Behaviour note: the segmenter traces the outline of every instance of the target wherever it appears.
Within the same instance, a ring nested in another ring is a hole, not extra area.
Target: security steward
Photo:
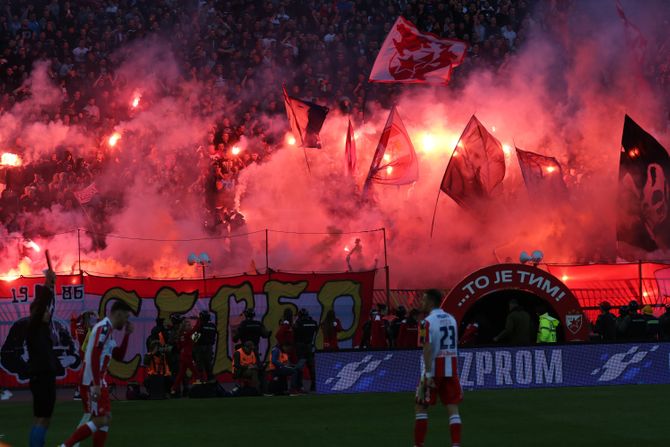
[[[298,360],[295,368],[302,370],[306,365],[309,371],[311,381],[310,386],[310,391],[314,392],[316,388],[315,365],[314,359],[315,343],[315,339],[320,325],[311,317],[306,309],[303,308],[298,311],[298,317],[294,325],[294,336],[296,352]]]
[[[199,315],[200,323],[199,329],[196,335],[196,342],[193,350],[193,354],[196,366],[199,370],[205,373],[208,382],[213,380],[212,367],[212,361],[213,349],[216,342],[217,330],[216,325],[212,322],[210,313],[206,311],[202,311]]]
[[[271,360],[267,369],[273,378],[270,387],[271,394],[282,394],[288,391],[293,394],[300,394],[299,390],[302,386],[302,369],[297,368],[291,364],[289,355],[293,348],[291,344],[286,343],[282,345],[278,344],[271,350]],[[287,391],[287,378],[291,377],[291,388]]]
[[[629,308],[630,322],[627,333],[629,340],[636,341],[641,341],[645,340],[647,331],[647,322],[644,317],[639,311],[640,307],[636,300],[631,300],[628,307]]]
[[[30,314],[26,341],[29,358],[28,363],[30,378],[30,388],[33,398],[33,410],[34,420],[30,435],[29,447],[44,447],[46,435],[54,409],[56,397],[56,375],[60,365],[53,348],[52,335],[52,318],[55,306],[54,289],[56,277],[55,273],[50,269],[45,272],[46,279],[44,285],[36,285],[35,300],[30,304]]]
[[[660,336],[661,341],[670,341],[670,304],[665,304],[665,313],[659,318]]]
[[[267,330],[261,321],[255,319],[255,311],[252,309],[246,309],[244,312],[245,319],[240,323],[233,338],[233,342],[245,345],[251,343],[257,362],[257,380],[261,389],[265,389],[265,373],[263,370],[263,364],[260,363],[261,356],[259,350],[260,338],[270,338],[271,332]]]
[[[660,332],[660,324],[659,320],[653,313],[653,309],[651,305],[645,305],[642,310],[642,318],[646,321],[645,339],[648,341],[658,341]]]
[[[601,312],[596,321],[595,327],[595,331],[598,335],[600,340],[606,342],[610,342],[616,340],[617,330],[617,324],[616,317],[611,312],[611,304],[607,301],[602,301],[599,306]]]
[[[170,371],[175,375],[179,369],[180,357],[179,343],[180,333],[180,329],[184,320],[183,315],[176,313],[171,314],[169,322],[167,324],[167,338],[166,342],[168,347],[167,352],[167,359]]]
[[[250,341],[253,345],[257,355],[261,338],[267,338],[272,334],[265,327],[262,322],[255,319],[255,311],[252,309],[246,309],[244,312],[245,320],[240,323],[232,340],[237,343],[239,342],[243,345]]]
[[[557,343],[557,336],[556,332],[559,325],[559,321],[545,312],[539,316],[539,326],[537,336],[537,343]]]
[[[147,374],[151,376],[155,375],[169,377],[170,375],[170,369],[168,363],[166,354],[169,349],[163,332],[157,332],[155,338],[152,337],[148,342],[148,346],[149,350],[146,355],[145,360],[145,365],[147,368]]]
[[[246,341],[242,346],[234,352],[233,359],[233,377],[238,383],[242,389],[252,389],[257,395],[259,391],[260,377],[258,363],[255,351],[255,347],[251,341]]]
[[[170,347],[167,343],[165,332],[164,330],[154,330],[151,334],[147,341],[147,354],[145,355],[144,362],[146,369],[147,376],[144,383],[150,395],[163,396],[168,392],[171,386],[171,372],[168,360],[168,354]]]

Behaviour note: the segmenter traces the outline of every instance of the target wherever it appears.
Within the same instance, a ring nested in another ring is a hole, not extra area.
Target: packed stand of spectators
[[[423,30],[468,41],[470,47],[468,61],[459,70],[500,65],[523,38],[532,0],[372,1],[281,0],[262,2],[247,0],[215,1],[137,0],[16,0],[3,3],[0,15],[0,113],[6,113],[31,94],[25,82],[39,61],[48,61],[48,76],[64,93],[61,106],[30,117],[39,122],[82,127],[99,141],[98,147],[60,147],[53,153],[27,160],[21,168],[4,169],[6,187],[0,201],[0,218],[9,230],[30,233],[47,232],[30,224],[29,213],[59,205],[66,210],[78,208],[76,192],[86,190],[106,168],[125,174],[122,164],[134,161],[111,154],[107,139],[117,124],[134,116],[126,98],[114,96],[130,82],[116,71],[121,61],[119,51],[147,38],[160,37],[174,52],[183,82],[199,81],[205,88],[194,111],[205,117],[217,116],[201,142],[194,141],[201,163],[192,163],[192,152],[181,160],[164,161],[152,171],[166,178],[153,180],[165,187],[166,197],[174,197],[176,183],[180,188],[203,193],[209,214],[205,217],[206,225],[215,232],[243,224],[243,217],[236,212],[235,183],[239,171],[266,158],[282,143],[284,135],[266,119],[285,115],[280,87],[285,81],[290,94],[340,109],[360,122],[366,105],[370,100],[391,101],[393,89],[368,85],[367,77],[381,43],[396,18],[402,14]],[[93,231],[103,233],[109,230],[104,223],[123,205],[123,191],[100,191],[87,206],[88,220]],[[37,152],[17,138],[10,142],[4,141],[2,150],[22,155]],[[255,142],[251,148],[241,152],[235,147],[243,137]],[[182,167],[197,164],[201,175],[184,172]],[[93,249],[105,247],[104,239],[94,240]],[[164,92],[168,95],[180,95],[179,88]],[[152,148],[148,145],[141,155],[151,156]]]

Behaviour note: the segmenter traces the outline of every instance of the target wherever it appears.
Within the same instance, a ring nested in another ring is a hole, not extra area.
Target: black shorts
[[[30,378],[30,387],[33,397],[33,411],[34,417],[41,418],[49,418],[52,416],[55,404],[56,396],[56,389],[55,376],[35,376]]]

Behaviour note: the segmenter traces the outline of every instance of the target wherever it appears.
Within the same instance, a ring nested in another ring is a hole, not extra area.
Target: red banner
[[[254,309],[257,317],[272,333],[270,339],[260,343],[260,352],[265,355],[275,342],[274,335],[285,309],[291,309],[295,315],[299,309],[305,308],[316,321],[322,321],[328,310],[334,310],[345,330],[337,335],[342,347],[352,347],[358,344],[362,325],[371,309],[375,271],[369,272],[330,274],[292,274],[280,273],[200,280],[171,280],[129,279],[87,276],[59,276],[56,285],[56,310],[52,327],[55,350],[63,367],[58,379],[64,383],[76,383],[81,364],[79,346],[70,333],[70,319],[86,311],[94,311],[102,318],[111,301],[123,300],[132,307],[135,330],[131,336],[127,357],[122,362],[112,361],[109,375],[121,381],[139,380],[143,376],[142,357],[146,351],[145,341],[158,318],[166,318],[175,313],[196,317],[202,309],[211,312],[217,327],[217,340],[214,350],[214,374],[220,374],[230,370],[233,348],[232,335],[245,309]],[[42,282],[44,278],[21,278],[0,283],[0,386],[15,386],[27,383],[28,375],[25,336],[29,306],[33,299],[35,285]],[[316,341],[317,349],[322,347],[323,339],[320,331]]]

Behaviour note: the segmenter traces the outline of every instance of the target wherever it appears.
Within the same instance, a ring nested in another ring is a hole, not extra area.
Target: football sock
[[[104,447],[105,443],[107,439],[108,435],[109,426],[102,426],[93,436],[93,446],[96,447]]]
[[[82,426],[86,424],[86,423],[90,421],[91,414],[89,413],[84,413],[82,417],[82,418],[77,426],[77,428]],[[79,443],[77,443],[72,446],[74,447],[79,447]]]
[[[462,425],[460,415],[453,415],[449,417],[451,439],[452,443],[452,447],[460,447],[461,437],[461,427]]]
[[[75,444],[89,437],[98,430],[93,422],[89,422],[84,425],[80,426],[68,439],[64,444],[67,447],[71,447]]]
[[[428,413],[416,413],[415,425],[414,430],[414,443],[416,447],[423,447],[424,442],[426,435],[428,427]]]
[[[43,447],[45,444],[45,440],[46,436],[47,428],[39,425],[35,425],[31,428],[30,437],[30,447]]]

